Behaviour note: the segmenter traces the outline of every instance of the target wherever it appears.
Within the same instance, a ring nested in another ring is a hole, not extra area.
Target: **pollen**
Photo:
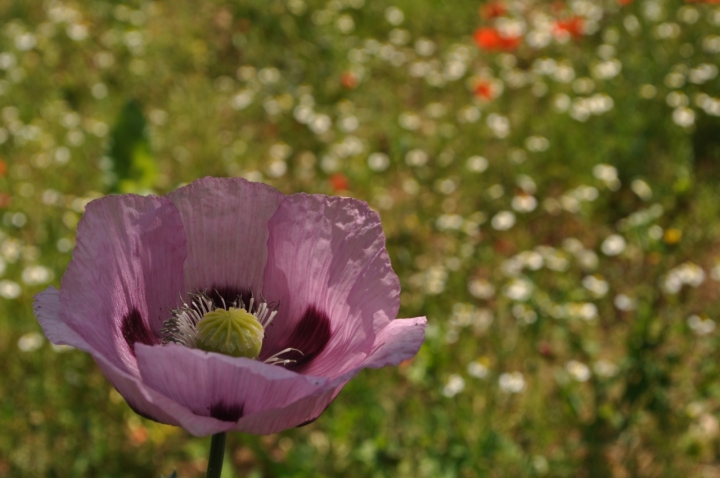
[[[227,309],[217,309],[207,312],[197,324],[197,348],[207,351],[220,353],[237,357],[256,358],[260,353],[264,336],[264,328],[256,316],[241,308],[231,307]]]

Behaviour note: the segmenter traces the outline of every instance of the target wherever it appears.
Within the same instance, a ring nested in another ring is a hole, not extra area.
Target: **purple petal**
[[[427,321],[426,317],[420,317],[409,319],[396,319],[390,322],[377,336],[371,352],[362,364],[362,368],[378,368],[390,365],[396,365],[415,356],[423,343]]]
[[[235,429],[256,434],[264,434],[275,433],[287,428],[289,423],[293,426],[299,426],[315,420],[330,404],[348,381],[364,368],[377,368],[389,365],[395,365],[416,355],[423,342],[426,323],[425,317],[410,319],[396,319],[391,321],[376,337],[370,353],[362,364],[337,376],[326,384],[323,388],[294,402],[286,407],[276,410],[269,410],[242,418]]]
[[[299,426],[315,420],[330,404],[348,381],[364,368],[377,368],[389,365],[394,365],[415,356],[423,342],[426,323],[425,317],[410,319],[400,319],[392,320],[377,336],[370,353],[362,364],[338,376],[330,381],[320,389],[296,401],[281,409],[264,411],[242,418],[235,429],[249,433],[258,434],[265,434],[276,433],[292,426]]]
[[[360,364],[372,347],[377,333],[395,318],[399,305],[399,284],[385,249],[385,239],[378,215],[363,202],[356,199],[300,194],[286,197],[269,222],[268,263],[265,272],[263,292],[268,300],[280,302],[279,314],[266,332],[266,344],[261,357],[265,358],[287,347],[298,348],[303,354],[283,357],[297,360],[294,369],[306,374],[336,377]]]
[[[186,251],[182,222],[176,207],[167,199],[149,196],[124,195],[107,197],[90,202],[78,227],[77,241],[72,260],[62,280],[60,320],[79,335],[91,348],[122,370],[136,373],[135,343],[153,344],[159,342],[159,330],[185,290],[182,272]]]
[[[313,392],[281,408],[261,411],[243,416],[233,430],[262,435],[279,432],[291,427],[300,426],[313,421],[329,406],[348,381],[365,367],[375,368],[396,364],[415,356],[424,341],[426,320],[424,316],[413,319],[397,319],[392,321],[377,335],[370,354],[361,365],[335,377]]]
[[[50,287],[35,296],[33,306],[34,312],[41,326],[46,337],[53,343],[57,345],[69,345],[87,351],[93,350],[81,336],[60,319],[61,309],[60,294],[58,290],[53,287]]]
[[[286,429],[305,425],[317,419],[329,406],[347,382],[356,374],[358,370],[354,370],[337,377],[315,391],[299,399],[283,408],[267,410],[243,417],[233,429],[247,433],[263,435],[277,433]]]
[[[60,311],[61,305],[58,291],[50,287],[35,297],[34,310],[47,338],[53,343],[70,345],[91,353],[100,368],[108,379],[125,399],[133,410],[140,415],[159,422],[183,427],[196,436],[204,436],[231,429],[232,425],[213,418],[196,416],[191,411],[144,384],[140,379],[118,368],[102,354],[95,350],[72,329],[60,319]]]
[[[180,426],[195,436],[206,436],[232,429],[232,424],[210,417],[196,415],[173,399],[151,388],[140,379],[119,369],[101,355],[93,354],[95,360],[101,370],[136,413],[146,418],[165,424]],[[143,345],[137,345],[138,351],[143,347],[148,347]]]
[[[144,382],[166,396],[170,397],[199,416],[212,417],[222,421],[231,422],[233,426],[242,418],[269,410],[281,409],[325,387],[328,379],[297,374],[281,367],[243,358],[236,358],[187,348],[173,343],[162,347],[155,347],[138,345],[137,352],[139,370]],[[287,423],[282,429],[294,427],[297,423]]]
[[[284,195],[270,186],[246,181],[240,178],[205,178],[196,181],[165,196],[179,208],[187,238],[188,258],[185,265],[185,279],[188,290],[217,290],[231,299],[252,289],[257,295],[261,292],[263,272],[267,258],[268,220],[276,210]]]

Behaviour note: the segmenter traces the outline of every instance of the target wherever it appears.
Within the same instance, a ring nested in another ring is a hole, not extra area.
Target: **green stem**
[[[226,437],[226,433],[219,433],[212,436],[211,445],[206,478],[220,478],[222,470]]]

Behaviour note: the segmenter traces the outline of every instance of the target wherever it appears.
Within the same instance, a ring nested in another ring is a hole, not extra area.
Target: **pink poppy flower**
[[[302,194],[286,196],[269,186],[240,179],[204,178],[162,197],[128,195],[110,196],[90,202],[78,227],[75,251],[58,291],[51,287],[36,296],[35,313],[46,335],[53,343],[70,345],[90,353],[106,376],[136,412],[158,422],[180,426],[199,437],[233,430],[256,434],[274,433],[315,420],[359,370],[397,364],[415,355],[424,340],[425,318],[395,319],[399,306],[399,281],[391,266],[379,218],[364,202],[355,199]]]

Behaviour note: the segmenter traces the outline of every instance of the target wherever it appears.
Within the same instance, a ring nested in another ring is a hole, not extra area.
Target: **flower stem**
[[[211,445],[206,478],[220,478],[222,470],[226,437],[226,433],[223,432],[213,435],[211,441]]]

